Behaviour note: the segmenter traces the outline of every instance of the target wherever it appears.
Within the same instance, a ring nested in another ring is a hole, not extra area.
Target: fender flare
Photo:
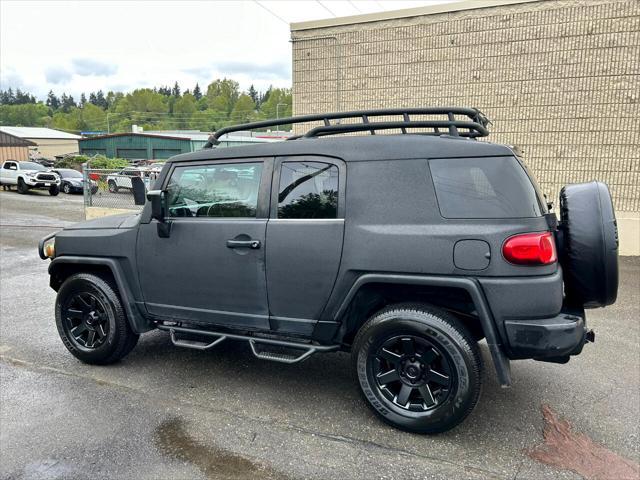
[[[350,305],[351,301],[362,286],[371,283],[409,284],[414,285],[457,288],[465,290],[470,296],[477,310],[480,323],[484,333],[491,355],[499,382],[504,387],[511,386],[510,362],[503,349],[498,331],[492,314],[482,288],[476,279],[465,277],[426,276],[387,274],[364,274],[357,278],[347,293],[333,317],[333,321],[339,321]]]
[[[53,259],[48,268],[49,275],[53,274],[57,266],[66,264],[77,265],[89,265],[106,266],[111,272],[118,288],[118,292],[122,300],[131,328],[135,333],[140,334],[153,329],[153,327],[144,317],[138,309],[133,295],[120,265],[114,259],[97,257],[63,256]]]

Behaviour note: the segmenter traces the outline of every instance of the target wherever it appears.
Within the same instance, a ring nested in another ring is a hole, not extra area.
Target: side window
[[[17,170],[17,164],[16,164],[13,162],[5,162],[4,167],[4,169],[11,170]]]
[[[233,217],[256,218],[258,195],[262,170],[262,163],[236,163],[234,164],[223,164],[177,167],[173,171],[167,188],[169,217]]]
[[[320,162],[283,162],[281,166],[278,200],[278,218],[285,219],[330,219],[337,218],[338,202],[338,167],[334,165]]]

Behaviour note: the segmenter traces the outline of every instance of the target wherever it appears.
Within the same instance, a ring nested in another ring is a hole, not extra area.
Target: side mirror
[[[170,237],[171,227],[171,222],[166,219],[167,214],[166,203],[166,192],[163,190],[152,190],[147,193],[147,198],[151,204],[151,217],[157,220],[157,230],[159,237],[166,238]]]
[[[152,190],[147,193],[147,199],[151,204],[151,217],[161,222],[165,222],[165,191],[161,190]]]
[[[145,205],[145,192],[146,190],[143,179],[139,177],[132,177],[132,184],[134,200],[135,205]]]

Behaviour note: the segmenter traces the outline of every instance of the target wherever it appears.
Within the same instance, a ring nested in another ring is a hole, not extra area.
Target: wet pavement
[[[583,353],[564,366],[530,361],[512,362],[513,387],[501,390],[491,368],[487,368],[482,398],[472,415],[454,431],[435,436],[422,436],[400,432],[379,422],[366,407],[351,376],[348,354],[338,353],[319,355],[294,366],[256,360],[246,345],[227,341],[211,351],[199,352],[173,347],[166,332],[145,333],[132,353],[118,364],[100,368],[81,364],[66,351],[58,337],[53,318],[54,292],[48,287],[47,262],[38,259],[35,247],[40,237],[82,218],[82,197],[62,195],[53,198],[35,191],[26,196],[0,191],[0,478],[50,479],[61,478],[232,478],[405,479],[428,478],[571,479],[582,478],[564,463],[548,465],[534,459],[537,447],[545,442],[542,408],[545,404],[577,434],[634,466],[640,459],[640,259],[621,258],[621,288],[618,303],[609,309],[588,311],[588,325],[596,330],[596,344],[587,345]],[[481,346],[486,364],[490,366],[487,348]]]

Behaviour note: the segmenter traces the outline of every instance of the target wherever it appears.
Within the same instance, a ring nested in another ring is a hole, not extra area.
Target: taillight
[[[543,233],[529,233],[516,235],[507,239],[503,247],[503,256],[510,262],[515,264],[530,265],[545,265],[553,263],[557,261],[557,256],[554,238],[551,232],[545,232]]]

